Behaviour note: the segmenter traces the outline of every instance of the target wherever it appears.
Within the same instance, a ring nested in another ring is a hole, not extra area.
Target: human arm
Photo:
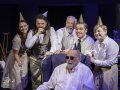
[[[13,55],[15,59],[15,60],[20,67],[21,65],[21,63],[19,55],[19,51],[21,44],[21,40],[18,34],[14,37],[14,38],[12,42]]]
[[[37,33],[33,35],[33,30],[30,30],[28,33],[25,44],[27,48],[32,48],[39,36],[43,30],[41,27],[37,32]]]
[[[56,51],[57,45],[57,38],[55,30],[53,27],[51,27],[50,32],[51,33],[50,36],[51,45],[50,52],[52,52]]]
[[[94,53],[98,52],[95,50],[93,50],[93,56],[91,56],[91,59],[94,64],[98,66],[102,66],[107,67],[111,66],[115,63],[117,63],[117,58],[119,50],[119,47],[117,43],[110,41],[107,45],[106,43],[106,47],[103,49],[101,49],[106,51],[99,53],[98,57],[99,56],[101,55],[101,54],[105,56],[104,59],[102,56],[101,58],[103,59],[96,58],[94,57]]]

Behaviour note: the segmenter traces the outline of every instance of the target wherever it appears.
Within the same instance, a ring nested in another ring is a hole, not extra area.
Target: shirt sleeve
[[[57,76],[57,70],[56,67],[52,74],[48,82],[45,82],[36,89],[37,90],[46,90],[55,89],[56,82]]]
[[[14,50],[19,50],[21,45],[21,40],[18,34],[14,36],[16,37],[13,38],[12,45],[13,43],[12,48]]]
[[[59,30],[56,31],[57,39],[57,50],[59,50],[60,49],[61,51],[62,45],[63,31],[60,29]]]
[[[104,60],[100,60],[96,59],[95,62],[96,65],[101,66],[112,66],[113,64],[118,62],[117,59],[118,61],[117,56],[118,58],[119,47],[117,43],[113,43],[111,42],[110,46],[109,44],[106,52],[106,58]]]
[[[50,51],[52,52],[56,51],[57,43],[57,38],[55,30],[53,27],[51,27],[50,32],[51,32],[50,39],[51,43],[51,47]]]
[[[33,35],[33,31],[31,30],[30,30],[27,36],[25,44],[27,48],[32,48],[32,47],[35,43],[38,37],[35,35]]]

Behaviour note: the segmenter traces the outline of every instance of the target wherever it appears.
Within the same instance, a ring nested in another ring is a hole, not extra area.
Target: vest
[[[50,50],[51,45],[50,40],[50,30],[46,30],[46,31],[43,38],[43,42],[42,43],[38,42],[35,42],[35,43],[31,49],[31,54],[36,57],[37,55],[37,57],[40,56],[44,56],[45,53]],[[35,34],[34,31],[33,33]]]

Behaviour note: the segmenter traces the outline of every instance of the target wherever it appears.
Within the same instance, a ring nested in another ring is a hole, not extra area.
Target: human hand
[[[94,57],[90,57],[90,61],[93,63],[95,63],[95,58]]]
[[[48,51],[45,53],[45,57],[49,55],[52,55],[54,53],[52,52]]]
[[[61,52],[67,54],[69,51],[69,49],[65,49],[67,50],[64,50]]]
[[[18,61],[17,63],[19,67],[22,67],[22,65],[21,61]]]
[[[60,54],[62,50],[57,50],[56,49],[55,54]]]
[[[45,30],[43,28],[38,28],[38,33],[40,34]]]

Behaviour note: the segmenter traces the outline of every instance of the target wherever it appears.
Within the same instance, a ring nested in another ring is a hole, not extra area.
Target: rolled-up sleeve
[[[106,58],[103,59],[105,60],[100,60],[96,59],[95,62],[96,65],[101,66],[112,66],[113,64],[118,62],[117,56],[118,58],[119,47],[117,43],[114,43],[110,42],[112,43],[107,46],[108,47],[106,51]]]
[[[61,49],[59,50],[61,50],[62,46],[62,44],[63,33],[62,29],[58,29],[56,32],[57,38],[57,50]]]
[[[15,50],[19,50],[21,45],[21,40],[18,34],[16,35],[15,36],[12,42],[12,49]]]
[[[57,38],[55,30],[53,27],[51,27],[50,32],[51,34],[50,35],[51,47],[50,51],[52,52],[56,51],[57,45]]]
[[[35,35],[33,35],[33,31],[31,30],[30,30],[27,36],[25,44],[27,48],[32,48],[32,47],[35,43],[38,37]]]

